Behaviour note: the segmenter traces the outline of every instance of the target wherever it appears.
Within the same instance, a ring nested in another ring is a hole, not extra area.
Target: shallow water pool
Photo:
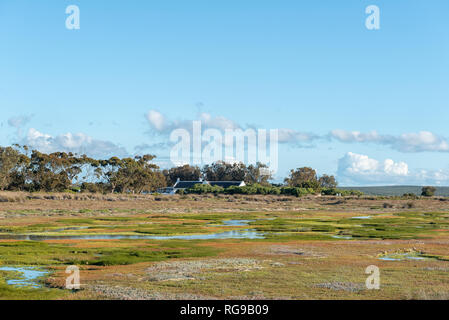
[[[373,217],[369,216],[359,216],[357,217],[353,217],[350,219],[360,219],[365,220],[366,219],[370,219]]]
[[[414,260],[428,260],[428,258],[419,256],[419,255],[408,253],[397,253],[395,254],[391,254],[382,256],[377,259],[379,259],[385,261],[395,261]]]
[[[132,239],[142,239],[165,240],[175,239],[176,240],[201,240],[224,239],[263,239],[264,235],[254,230],[246,229],[248,230],[235,230],[217,233],[205,234],[181,235],[164,236],[144,235],[126,235],[114,234],[70,235],[28,235],[6,234],[0,235],[0,240],[8,239],[19,240],[44,241],[47,240],[109,240]]]
[[[37,279],[48,274],[48,271],[40,270],[33,267],[9,267],[3,266],[5,267],[0,267],[0,271],[18,272],[19,276],[15,279],[11,279],[6,281],[8,285],[12,285],[20,287],[25,287],[40,288],[41,286],[37,281]]]

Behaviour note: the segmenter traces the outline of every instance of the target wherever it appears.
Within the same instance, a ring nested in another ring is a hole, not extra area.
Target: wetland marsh
[[[445,298],[449,296],[448,273],[441,270],[449,270],[449,207],[436,199],[430,202],[417,202],[417,208],[407,209],[400,200],[392,200],[393,207],[387,209],[377,205],[378,200],[347,199],[336,206],[333,198],[312,198],[281,202],[269,197],[242,197],[222,198],[194,197],[180,200],[178,195],[162,203],[150,197],[130,201],[119,200],[110,202],[46,200],[44,208],[41,201],[2,204],[0,211],[0,298],[5,299],[262,299],[405,299]],[[377,265],[381,271],[382,286],[380,290],[367,290],[364,286],[366,275],[363,270],[370,265]],[[81,290],[74,291],[65,289],[66,267],[73,265],[80,267]],[[45,272],[34,279],[32,286],[18,286],[11,280],[24,278],[21,270],[39,270]]]

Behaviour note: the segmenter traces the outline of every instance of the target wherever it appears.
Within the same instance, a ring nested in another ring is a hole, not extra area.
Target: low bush
[[[197,194],[216,193],[223,193],[225,189],[219,186],[213,186],[206,184],[197,184],[193,187],[191,188],[185,189],[184,193],[189,194]]]
[[[332,195],[337,196],[335,195],[348,196],[360,196],[364,195],[364,193],[358,190],[346,190],[334,188],[323,188],[320,192],[324,195]]]

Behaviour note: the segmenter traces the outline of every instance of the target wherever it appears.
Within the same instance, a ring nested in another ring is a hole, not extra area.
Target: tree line
[[[35,191],[56,192],[73,191],[111,193],[134,193],[153,192],[160,188],[174,185],[178,179],[185,181],[196,181],[202,179],[210,181],[244,181],[248,186],[243,189],[236,187],[230,189],[229,193],[266,194],[274,194],[287,193],[297,194],[309,190],[317,191],[322,190],[335,190],[337,182],[334,176],[324,175],[319,177],[314,169],[307,167],[292,170],[282,185],[271,184],[272,176],[265,164],[246,165],[242,163],[228,163],[221,161],[206,165],[202,167],[186,165],[163,170],[153,163],[155,156],[150,154],[139,156],[122,158],[114,157],[102,160],[91,158],[85,155],[78,155],[73,153],[59,152],[47,154],[35,150],[31,150],[26,146],[15,145],[8,147],[0,147],[0,190],[37,192]],[[205,190],[197,190],[199,194]]]
[[[84,155],[80,156],[72,153],[58,152],[47,154],[35,150],[31,150],[27,147],[16,145],[12,147],[0,147],[0,190],[23,191],[33,191],[60,192],[70,190],[74,191],[107,192],[127,192],[140,193],[144,191],[150,191],[166,186],[166,180],[159,167],[151,162],[156,156],[151,155],[137,156],[133,158],[124,158],[112,157],[106,160],[97,160]]]

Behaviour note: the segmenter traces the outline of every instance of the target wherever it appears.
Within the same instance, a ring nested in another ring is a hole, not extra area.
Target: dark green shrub
[[[186,189],[185,192],[185,193],[190,194],[197,194],[216,193],[223,193],[225,189],[219,186],[213,186],[206,184],[196,184],[194,187]]]
[[[435,195],[436,189],[435,187],[430,186],[426,186],[422,188],[422,196],[429,197],[431,197]]]

